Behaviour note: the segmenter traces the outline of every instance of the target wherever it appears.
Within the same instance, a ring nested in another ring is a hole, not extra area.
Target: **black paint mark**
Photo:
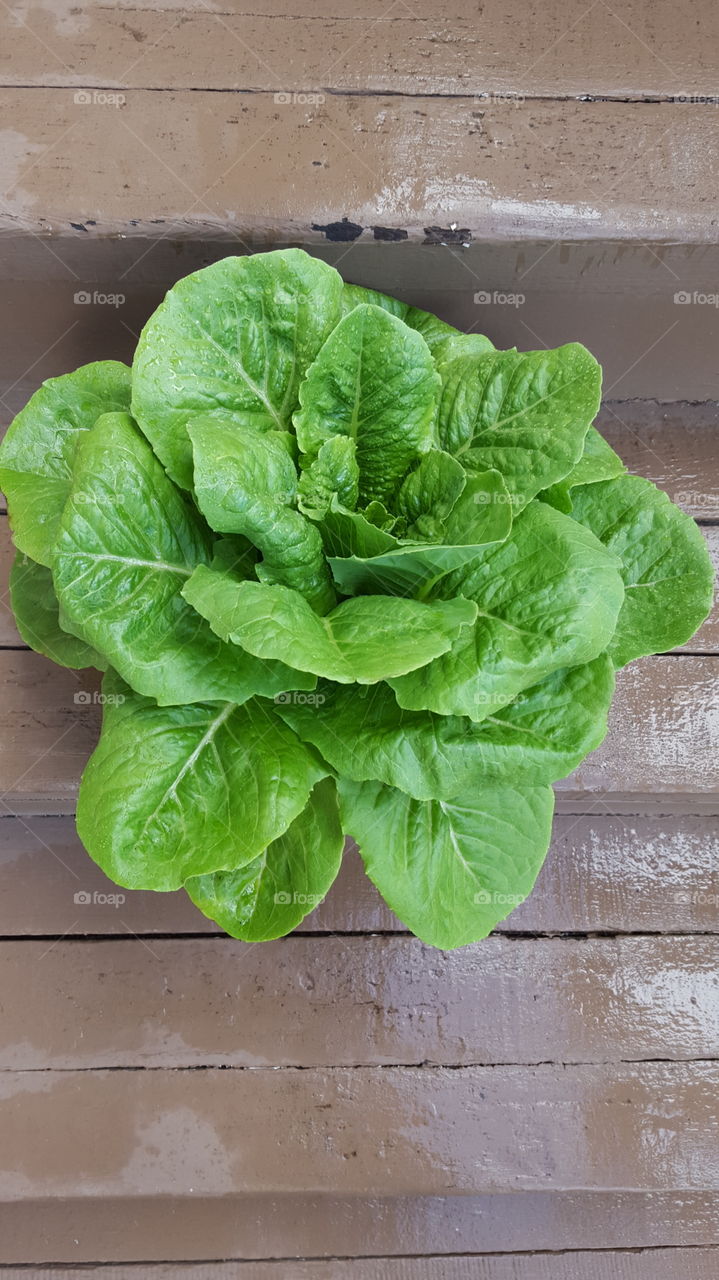
[[[458,228],[454,225],[450,227],[444,228],[437,226],[426,227],[424,244],[437,245],[468,245],[472,240],[472,232],[466,228]]]
[[[71,222],[70,225],[75,230],[83,232],[87,232],[87,228],[84,224]]]
[[[353,223],[347,217],[343,217],[341,221],[337,221],[326,225],[312,224],[312,229],[324,233],[328,241],[335,242],[351,242],[357,239],[362,233],[364,229],[361,225]]]
[[[384,241],[402,241],[408,239],[408,233],[406,229],[390,228],[375,226],[372,229],[375,240]]]

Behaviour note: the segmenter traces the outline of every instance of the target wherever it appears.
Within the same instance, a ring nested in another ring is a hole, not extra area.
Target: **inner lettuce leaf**
[[[354,440],[359,471],[359,502],[388,501],[413,461],[435,445],[434,415],[440,383],[428,346],[420,336],[387,311],[368,303],[351,310],[330,334],[300,388],[300,408],[293,417],[300,450],[314,458],[324,442],[341,433]]]
[[[133,692],[113,671],[103,679],[104,704],[102,734],[82,778],[77,805],[77,829],[89,854],[114,882],[131,889],[172,890],[181,887],[189,877],[236,869],[252,861],[285,832],[306,805],[314,785],[330,772],[313,749],[302,743],[265,700],[253,699],[240,706],[232,703],[200,703],[163,707]]]
[[[247,581],[239,583],[200,565],[183,588],[184,597],[207,619],[215,632],[224,640],[232,641],[259,659],[277,659],[290,654],[294,667],[341,683],[369,684],[416,669],[448,650],[463,628],[474,622],[477,612],[475,604],[462,598],[425,604],[407,599],[367,596],[346,600],[324,617],[316,614],[300,594],[286,588]]]
[[[344,594],[363,595],[384,592],[394,595],[426,596],[443,575],[469,564],[485,546],[506,540],[513,522],[510,498],[500,473],[494,471],[467,476],[460,495],[445,518],[430,517],[424,527],[432,520],[438,538],[437,542],[413,542],[378,528],[367,520],[367,513],[345,511],[335,504],[320,525],[329,564],[338,587]]]
[[[22,639],[62,665],[105,668],[103,733],[80,784],[79,835],[104,872],[128,888],[186,892],[205,914],[248,943],[286,934],[325,895],[340,866],[343,830],[358,839],[369,876],[400,919],[430,945],[455,948],[483,937],[529,892],[547,849],[553,803],[551,784],[574,769],[604,736],[616,669],[633,658],[686,644],[711,607],[712,571],[703,538],[694,523],[648,482],[633,475],[593,426],[602,377],[595,358],[578,343],[541,351],[497,351],[483,334],[465,333],[406,302],[342,281],[338,272],[297,248],[224,259],[177,282],[145,326],[130,370],[114,361],[92,364],[44,384],[13,422],[0,449],[0,476],[17,553],[9,590]]]
[[[581,458],[586,433],[599,408],[602,371],[594,358],[581,344],[573,343],[555,349],[530,352],[498,351],[475,357],[463,356],[444,368],[438,415],[439,444],[471,470],[499,469],[518,506],[525,505],[541,491],[563,478]]]
[[[206,916],[215,921],[231,936],[249,942],[259,942],[284,936],[298,925],[325,897],[339,870],[344,841],[334,780],[328,778],[316,783],[305,807],[283,834],[276,839],[256,858],[237,869],[189,878],[184,887],[193,902]]]
[[[302,378],[339,319],[343,284],[340,275],[331,267],[295,248],[263,254],[225,258],[184,278],[173,287],[142,331],[132,368],[132,413],[171,477],[186,490],[192,485],[192,451],[185,427],[191,418],[208,411],[233,412],[238,423],[259,430],[289,430]]]
[[[554,673],[478,724],[466,718],[401,709],[385,683],[369,688],[360,698],[353,689],[339,689],[322,680],[310,702],[294,702],[289,695],[277,710],[302,739],[313,744],[338,774],[356,781],[378,780],[421,800],[450,800],[462,792],[485,787],[489,783],[543,785],[567,776],[604,739],[614,686],[614,667],[606,653],[586,665]]]
[[[316,457],[302,470],[298,485],[298,504],[301,511],[312,518],[320,519],[328,513],[334,501],[348,509],[354,509],[359,501],[359,469],[356,458],[356,441],[348,436],[338,435],[330,438],[322,444]]]
[[[80,441],[103,413],[130,410],[130,369],[117,361],[103,361],[86,365],[73,372],[44,382],[10,426],[0,448],[0,485],[6,496],[15,546],[41,565],[51,567],[53,546],[63,509],[71,488],[74,463]]]
[[[182,589],[198,564],[211,562],[212,539],[203,520],[167,476],[128,414],[103,415],[78,446],[72,489],[64,510],[53,556],[53,580],[60,604],[70,626],[137,690],[164,705],[226,699],[242,702],[258,693],[270,697],[286,688],[307,688],[307,677],[282,664],[263,663],[231,645],[224,645],[182,596]]]
[[[292,456],[291,438],[285,433],[275,432],[264,434],[250,427],[234,428],[221,419],[200,417],[188,424],[194,459],[194,486],[198,505],[212,528],[219,532],[244,535],[262,552],[262,563],[257,572],[266,582],[283,585],[301,592],[315,609],[323,613],[333,606],[335,597],[318,530],[294,505],[297,498],[298,478]]]
[[[608,649],[625,594],[618,560],[591,532],[546,504],[535,501],[518,516],[506,541],[482,550],[467,567],[449,574],[438,582],[429,598],[466,597],[479,606],[476,624],[463,633],[451,649],[422,670],[390,681],[400,705],[409,710],[428,709],[444,715],[465,715],[478,722],[531,686],[560,668],[584,664]]]
[[[339,785],[344,829],[357,841],[367,874],[396,915],[421,941],[447,950],[482,939],[530,893],[548,849],[553,811],[553,793],[550,787],[490,786],[475,788],[448,801],[419,801],[377,782],[357,783],[342,779]]]

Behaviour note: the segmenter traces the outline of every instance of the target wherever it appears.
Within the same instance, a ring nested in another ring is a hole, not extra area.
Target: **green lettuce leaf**
[[[712,605],[714,572],[704,538],[695,522],[652,483],[640,477],[629,475],[580,488],[573,491],[573,517],[592,530],[605,546],[620,559],[625,587],[624,602],[609,651],[617,668],[636,658],[669,650],[688,641],[708,615]]]
[[[103,657],[94,649],[63,628],[60,621],[59,606],[50,569],[17,551],[10,573],[9,582],[11,601],[17,627],[21,637],[33,650],[46,656],[59,665],[77,669],[92,667],[103,670],[107,665]]]
[[[416,466],[405,478],[398,491],[395,506],[397,513],[405,520],[405,537],[429,541],[442,539],[444,524],[466,485],[466,473],[460,464],[448,454],[440,450],[433,450],[421,458]]]
[[[256,572],[265,582],[283,585],[301,592],[316,610],[324,613],[336,601],[317,528],[292,506],[297,496],[298,477],[291,455],[291,441],[287,433],[273,432],[264,434],[253,429],[228,426],[224,420],[199,417],[187,426],[193,447],[195,493],[200,508],[211,527],[219,532],[243,535],[261,550],[263,559]]]
[[[305,703],[289,695],[277,710],[304,741],[313,744],[337,773],[357,781],[378,780],[421,800],[446,800],[489,783],[543,785],[567,776],[604,739],[614,684],[614,667],[605,653],[588,664],[553,674],[477,725],[466,718],[400,709],[386,683],[371,687],[360,698],[351,688],[339,689],[323,681]]]
[[[298,487],[298,499],[300,508],[304,514],[320,520],[330,509],[333,499],[346,508],[351,509],[356,506],[359,496],[359,470],[356,459],[356,443],[351,437],[339,435],[330,438],[322,444],[316,457],[302,471]]]
[[[530,893],[546,853],[550,839],[554,797],[550,787],[482,786],[450,801],[419,801],[376,782],[340,781],[340,800],[344,829],[357,840],[367,873],[397,917],[427,944],[449,950],[483,938]]]
[[[102,735],[82,777],[77,806],[78,833],[91,857],[117,883],[132,889],[174,890],[190,877],[239,868],[256,858],[284,833],[305,807],[314,785],[330,772],[275,713],[268,702],[193,704],[163,708],[135,693],[112,672],[103,681],[105,700]]]
[[[484,355],[495,350],[494,346],[490,339],[484,335],[477,333],[462,333],[456,332],[442,338],[431,346],[433,357],[442,377],[445,372],[444,366],[448,366],[454,360],[464,356],[475,357]]]
[[[624,591],[617,558],[588,530],[544,503],[534,502],[516,518],[510,535],[505,542],[483,549],[468,567],[449,574],[438,582],[430,597],[448,599],[461,595],[476,602],[479,612],[475,626],[462,634],[450,652],[433,661],[421,672],[390,680],[400,706],[410,710],[428,709],[444,715],[465,715],[478,722],[525,690],[559,669],[589,662],[608,647],[615,630]]]
[[[426,595],[442,576],[469,564],[489,544],[502,541],[508,536],[512,522],[512,511],[506,487],[498,471],[468,476],[461,494],[443,521],[443,541],[434,543],[405,542],[367,522],[366,513],[346,512],[335,506],[322,521],[321,528],[323,540],[335,581],[344,594],[375,594],[379,591],[397,595]]]
[[[308,679],[284,666],[260,662],[232,646],[222,644],[208,626],[182,597],[181,590],[197,565],[211,561],[211,538],[203,521],[165,474],[148,445],[127,414],[102,415],[92,431],[85,433],[77,451],[73,486],[63,514],[55,547],[53,579],[63,613],[73,631],[104,655],[133,688],[165,705],[218,699],[241,702],[257,693],[269,697]]]
[[[439,444],[471,470],[499,469],[518,506],[525,505],[539,492],[565,477],[581,456],[586,433],[600,405],[601,369],[592,355],[580,344],[569,344],[556,349],[532,352],[498,351],[475,357],[462,357],[445,366],[438,415]]]
[[[435,315],[385,294],[365,287],[346,283],[343,290],[342,305],[343,316],[362,304],[373,304],[392,314],[421,335],[438,364],[443,355],[444,344],[458,339],[461,344],[456,354],[474,354],[493,348],[489,340],[476,334],[466,335]],[[463,345],[466,338],[470,339],[469,345]]]
[[[45,381],[10,426],[0,448],[0,484],[7,498],[10,521],[15,545],[38,563],[51,567],[52,548],[64,506],[70,491],[74,461],[79,442],[102,413],[127,410],[130,402],[130,369],[114,360],[87,364],[72,373]]]
[[[433,424],[439,381],[429,350],[421,337],[388,312],[369,304],[356,307],[339,323],[325,343],[300,388],[300,410],[293,415],[300,449],[314,458],[323,442],[340,433],[356,441],[360,502],[387,501],[414,460],[430,449],[435,441]]]
[[[339,870],[344,842],[334,781],[326,778],[316,784],[304,809],[281,836],[256,858],[236,870],[216,873],[189,879],[185,884],[186,892],[203,914],[215,921],[231,936],[251,943],[284,936],[297,926],[325,897]]]
[[[185,427],[192,417],[211,411],[234,414],[237,424],[261,429],[289,430],[302,378],[339,318],[343,281],[334,269],[295,248],[248,256],[226,258],[188,276],[176,284],[142,330],[132,369],[132,412],[171,477],[187,490],[192,485],[192,453]]]
[[[318,615],[301,595],[286,588],[250,582],[236,583],[204,566],[199,566],[182,590],[185,597],[223,640],[230,640],[260,659],[277,659],[290,654],[294,667],[344,683],[357,682],[367,684],[416,669],[450,648],[462,629],[475,621],[476,605],[462,599],[426,603],[380,596],[366,596],[344,601],[324,617]]]
[[[548,502],[559,510],[571,515],[572,507],[571,490],[576,486],[596,483],[605,480],[616,478],[626,472],[626,467],[622,460],[594,427],[590,427],[585,438],[583,454],[565,478],[538,495],[544,501]]]

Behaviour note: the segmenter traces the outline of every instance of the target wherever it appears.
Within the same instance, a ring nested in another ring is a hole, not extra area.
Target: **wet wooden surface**
[[[713,1280],[719,1272],[719,613],[683,651],[642,661],[621,674],[607,743],[559,787],[552,847],[533,894],[486,941],[454,953],[433,952],[412,938],[378,898],[351,846],[330,895],[291,938],[254,948],[226,938],[181,895],[117,891],[79,847],[72,817],[79,774],[98,733],[97,676],[62,671],[22,647],[8,607],[9,538],[0,516],[0,1278],[127,1280]],[[3,9],[0,253],[0,422],[4,426],[42,379],[93,358],[128,358],[142,323],[174,279],[225,253],[301,241],[356,281],[396,293],[502,345],[532,348],[580,339],[594,350],[606,370],[600,428],[633,470],[654,480],[701,523],[715,562],[719,559],[719,325],[715,171],[719,139],[715,4],[488,1],[482,5],[326,0],[256,6],[188,0],[12,4]]]

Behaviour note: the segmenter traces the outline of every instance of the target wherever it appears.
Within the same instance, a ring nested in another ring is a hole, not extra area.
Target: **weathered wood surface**
[[[291,1266],[291,1280],[680,1280],[715,1280],[719,1256],[716,1248],[660,1249],[638,1252],[616,1251],[572,1251],[562,1255],[537,1253],[513,1258],[494,1256],[415,1258],[336,1259],[305,1261],[295,1259],[276,1262],[245,1262],[152,1266],[140,1268],[130,1266],[53,1270],[51,1277],[46,1270],[24,1270],[12,1280],[138,1280],[142,1273],[142,1280],[286,1280]]]
[[[719,834],[715,817],[610,818],[597,813],[590,817],[556,816],[551,850],[531,896],[498,926],[498,933],[619,933],[719,934]],[[0,938],[29,937],[53,939],[65,936],[221,934],[221,930],[194,907],[182,891],[172,894],[122,890],[125,900],[119,907],[106,896],[119,892],[82,849],[71,817],[0,818]],[[349,845],[338,878],[325,901],[300,926],[299,933],[357,934],[403,930],[365,875],[358,852]],[[90,897],[90,901],[74,902],[77,893]]]
[[[375,0],[358,11],[351,0],[274,4],[269,13],[258,13],[250,6],[222,7],[196,2],[158,6],[129,0],[109,8],[99,0],[85,0],[68,11],[28,11],[22,23],[6,21],[11,56],[2,74],[2,84],[238,89],[365,91],[436,95],[466,93],[548,97],[592,95],[648,100],[717,94],[716,69],[711,53],[719,34],[715,7],[707,0],[694,4],[690,24],[676,5],[632,0],[613,10],[608,5],[572,6],[555,0],[534,11],[519,0],[468,5],[456,0],[439,10],[430,0],[413,0],[411,8]]]
[[[494,937],[455,952],[439,953],[410,937],[327,936],[321,939],[298,936],[257,947],[225,938],[135,939],[0,942],[0,990],[5,991],[0,1071],[40,1072],[98,1068],[266,1067],[493,1066],[558,1062],[563,1065],[719,1059],[719,937],[524,939]]]
[[[12,1072],[0,1073],[0,1119],[4,1143],[0,1159],[0,1198],[11,1201],[35,1197],[185,1196],[233,1196],[251,1194],[373,1195],[378,1197],[579,1190],[719,1190],[719,1118],[716,1107],[719,1067],[716,1063],[616,1063],[602,1066],[392,1067],[377,1068],[233,1069]]]
[[[157,233],[158,210],[164,219],[163,235],[264,234],[270,239],[322,240],[321,228],[345,217],[360,228],[378,225],[423,240],[428,226],[465,228],[481,239],[623,239],[714,243],[715,192],[706,177],[719,162],[716,110],[697,103],[646,103],[629,112],[623,102],[574,100],[478,101],[472,95],[432,99],[390,95],[327,95],[322,103],[278,103],[273,92],[169,91],[128,90],[121,105],[108,105],[107,96],[77,102],[73,90],[29,87],[0,90],[0,114],[15,121],[5,140],[6,209],[0,218],[0,230],[56,234],[77,227],[89,235]],[[75,182],[72,157],[82,157],[82,183]],[[138,165],[149,181],[137,182]]]
[[[286,1259],[327,1257],[343,1259],[400,1254],[414,1259],[420,1254],[462,1253],[466,1254],[547,1251],[626,1248],[712,1245],[719,1228],[719,1198],[713,1192],[552,1192],[431,1197],[315,1196],[240,1195],[236,1197],[178,1197],[146,1198],[126,1196],[102,1200],[94,1197],[17,1201],[4,1205],[0,1257],[7,1261],[97,1261],[98,1252],[117,1261],[138,1259],[206,1259],[213,1254],[228,1258],[275,1258]]]

